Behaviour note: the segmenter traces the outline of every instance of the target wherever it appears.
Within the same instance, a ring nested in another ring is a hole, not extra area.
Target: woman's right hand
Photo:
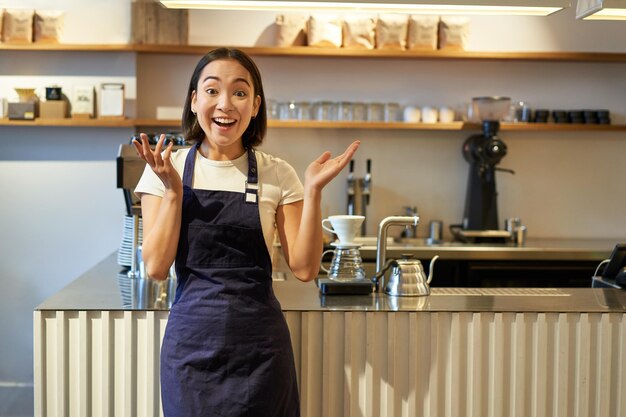
[[[165,139],[165,135],[161,134],[154,150],[150,148],[148,136],[144,133],[140,133],[141,141],[134,139],[133,143],[140,157],[150,166],[153,171],[163,183],[166,190],[171,190],[179,192],[182,191],[182,181],[180,176],[172,164],[171,160],[171,156],[173,144],[171,141],[163,152],[163,146]]]

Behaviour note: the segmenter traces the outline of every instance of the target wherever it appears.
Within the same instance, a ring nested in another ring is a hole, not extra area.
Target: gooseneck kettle
[[[417,225],[419,222],[419,216],[393,216],[383,219],[379,225],[377,249],[377,270],[374,280],[378,289],[383,288],[382,283],[385,273],[389,268],[393,268],[388,281],[384,288],[385,293],[392,296],[423,296],[431,294],[429,285],[433,277],[434,265],[439,256],[433,257],[430,263],[429,273],[427,277],[420,261],[416,259],[412,259],[412,255],[402,255],[402,258],[397,260],[391,259],[385,262],[386,254],[386,246],[387,230],[390,225]]]

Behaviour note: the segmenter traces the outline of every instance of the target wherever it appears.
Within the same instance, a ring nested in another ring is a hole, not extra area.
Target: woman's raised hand
[[[163,145],[165,141],[165,134],[161,135],[153,151],[149,145],[149,138],[145,133],[140,133],[141,141],[133,140],[133,143],[139,155],[151,168],[163,183],[166,189],[178,191],[182,190],[182,181],[178,173],[171,163],[171,156],[173,144],[171,141],[167,146],[163,152]]]
[[[327,151],[309,165],[305,172],[305,186],[310,186],[320,190],[339,174],[339,173],[348,163],[360,145],[360,141],[357,140],[350,144],[344,153],[336,157],[331,159],[331,153]]]

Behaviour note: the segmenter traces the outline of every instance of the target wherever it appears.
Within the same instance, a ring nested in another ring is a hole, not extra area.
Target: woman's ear
[[[195,109],[195,107],[197,99],[196,91],[194,89],[191,94],[191,102],[190,109],[193,114],[195,114],[197,113]]]
[[[257,116],[260,107],[261,101],[261,96],[259,95],[258,94],[255,98],[255,100],[253,108],[253,118]]]

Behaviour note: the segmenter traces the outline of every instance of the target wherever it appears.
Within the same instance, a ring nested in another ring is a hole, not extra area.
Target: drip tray
[[[555,288],[439,288],[431,287],[431,295],[434,296],[464,295],[462,296],[534,296],[532,297],[541,296],[570,296],[571,294]]]
[[[317,284],[322,294],[329,295],[367,295],[373,293],[374,284],[368,279],[343,282],[336,281],[326,278],[318,278]]]

